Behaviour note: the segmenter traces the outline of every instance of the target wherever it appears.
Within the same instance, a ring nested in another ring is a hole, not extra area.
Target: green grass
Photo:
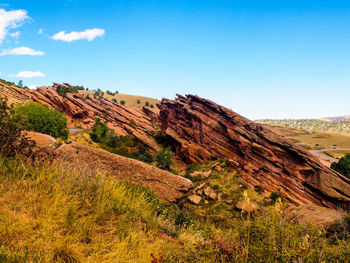
[[[345,262],[349,247],[349,237],[339,239],[326,237],[326,233],[311,226],[295,224],[286,220],[281,214],[284,205],[279,202],[249,215],[243,214],[225,213],[230,224],[217,223],[223,221],[224,209],[214,209],[215,204],[210,204],[202,209],[210,218],[205,221],[205,215],[197,215],[198,207],[188,206],[185,201],[180,205],[167,206],[155,196],[146,187],[125,182],[118,182],[111,178],[106,178],[101,175],[93,176],[89,170],[84,171],[65,168],[54,163],[32,163],[22,158],[8,159],[0,157],[0,262],[176,262]],[[216,189],[224,192],[228,185],[227,193],[242,199],[241,190],[234,191],[237,183],[232,177],[226,184],[219,174],[215,174],[208,183],[217,185]]]
[[[331,157],[335,158],[340,159],[345,156],[345,155],[350,153],[350,151],[342,150],[331,150],[333,151],[329,151],[323,152],[323,153]]]

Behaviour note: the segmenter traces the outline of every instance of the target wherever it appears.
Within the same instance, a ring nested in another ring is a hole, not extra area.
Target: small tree
[[[18,87],[23,88],[23,80],[19,80],[18,85]]]
[[[340,159],[338,163],[336,162],[335,162],[331,164],[331,168],[342,174],[347,177],[350,178],[350,154],[348,154],[346,155]]]
[[[118,103],[116,98],[112,98],[112,101],[116,103]]]
[[[123,99],[122,101],[121,99],[120,104],[124,106],[125,105],[125,101]]]
[[[152,104],[149,106],[152,108],[154,108],[154,105]]]
[[[138,104],[142,103],[141,102],[138,98],[137,103]]]
[[[19,121],[18,117],[14,115],[13,108],[8,106],[6,102],[0,96],[0,154],[8,157],[12,157],[18,154],[23,152],[30,153],[31,149],[35,144],[34,142],[29,140],[24,136],[21,133],[23,126]]]
[[[173,163],[172,158],[173,158],[173,154],[169,148],[164,148],[166,149],[163,149],[158,152],[157,153],[154,158],[156,162],[157,167],[162,168],[160,169],[170,170],[170,168]]]
[[[149,106],[150,104],[147,100],[145,103],[145,106]]]

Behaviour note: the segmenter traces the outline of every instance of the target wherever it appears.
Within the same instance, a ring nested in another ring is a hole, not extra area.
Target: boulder
[[[190,195],[188,198],[188,200],[192,202],[192,203],[197,205],[200,204],[200,203],[202,199],[200,196],[196,195]]]
[[[204,195],[211,199],[215,200],[216,198],[217,200],[217,195],[213,189],[209,187],[205,187],[207,188],[204,188]]]
[[[312,225],[316,225],[323,228],[327,228],[339,220],[340,222],[345,215],[345,213],[341,211],[318,206],[311,204],[307,204],[299,206],[291,206],[284,211],[284,215],[288,217],[289,219],[294,220],[299,223],[311,223]]]

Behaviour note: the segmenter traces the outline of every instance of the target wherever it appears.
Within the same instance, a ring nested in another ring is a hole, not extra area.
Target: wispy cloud
[[[37,51],[32,49],[28,47],[20,47],[16,48],[3,50],[0,54],[0,56],[11,55],[25,55],[36,56],[40,56],[44,55],[44,52],[42,51]]]
[[[29,18],[27,15],[27,11],[25,10],[19,10],[7,11],[4,9],[0,9],[0,43],[1,45],[3,41],[7,35],[9,29],[14,28],[21,26],[24,21]]]
[[[16,31],[16,32],[10,34],[11,37],[18,38],[20,35],[20,31]]]
[[[18,73],[13,77],[20,78],[30,78],[41,77],[45,77],[45,76],[42,72],[38,71],[23,71]]]
[[[78,40],[87,39],[85,40],[91,41],[95,39],[96,37],[100,37],[104,35],[106,30],[102,29],[94,28],[96,29],[88,29],[84,31],[79,32],[75,31],[68,33],[64,32],[66,31],[61,31],[52,36],[52,39],[57,40],[65,41],[66,42],[70,42]]]
[[[40,28],[38,31],[39,36],[40,35],[43,34],[43,29]]]

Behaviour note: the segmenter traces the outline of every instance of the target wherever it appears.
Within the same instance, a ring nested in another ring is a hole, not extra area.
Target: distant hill
[[[350,121],[350,115],[345,115],[347,116],[330,117],[320,118],[320,120],[328,121],[329,122],[346,121]]]
[[[280,126],[284,127],[301,129],[314,131],[325,132],[330,132],[344,134],[350,134],[350,122],[342,121],[330,121],[315,119],[288,119],[280,120],[264,119],[262,120],[256,120],[257,123],[267,124],[273,126]]]

